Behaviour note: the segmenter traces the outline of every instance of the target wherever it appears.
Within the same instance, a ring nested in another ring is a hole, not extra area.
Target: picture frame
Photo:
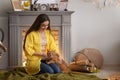
[[[11,0],[11,1],[13,8],[14,11],[22,11],[21,4],[20,6],[20,1],[18,0]]]
[[[68,1],[69,0],[60,0],[59,6],[59,10],[62,11],[67,11]]]

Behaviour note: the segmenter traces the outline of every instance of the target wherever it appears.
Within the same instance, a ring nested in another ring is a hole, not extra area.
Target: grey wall
[[[11,1],[9,0],[2,0],[4,1],[0,1],[0,17],[7,17],[7,13],[5,12],[12,10],[12,8]]]
[[[91,3],[84,3],[80,1],[82,0],[69,0],[68,10],[72,10],[76,12],[72,15],[72,31],[71,29],[72,35],[72,53],[75,53],[75,52],[85,48],[95,48],[99,49],[102,53],[104,58],[104,63],[107,64],[120,64],[120,30],[120,7],[108,7],[108,6],[102,9],[100,9],[95,5],[94,5]],[[71,54],[73,55],[75,54]]]
[[[8,22],[7,11],[8,11],[12,10],[12,6],[10,1],[8,0],[1,0],[0,3],[0,28],[2,28],[4,30],[5,34],[4,41],[3,42],[6,47],[8,47]],[[4,53],[2,54],[2,58],[0,60],[0,69],[3,68],[1,69],[6,69],[8,64],[8,57],[6,56],[8,56],[7,52],[2,52],[4,51],[0,49],[0,52]],[[0,37],[1,39],[1,34]]]
[[[4,41],[3,42],[6,47],[8,47],[8,20],[7,11],[8,11],[12,10],[12,6],[10,0],[2,0],[4,1],[0,1],[0,28],[2,28],[3,29],[5,33],[3,34],[5,34]],[[7,57],[8,53],[7,52],[3,52],[0,48],[0,52],[4,53],[2,54],[2,58],[0,60],[0,70],[1,68],[6,69],[8,64],[8,55]],[[1,39],[1,34],[0,37]]]
[[[81,0],[69,0],[68,9],[76,12],[72,14],[72,30],[71,28],[72,40],[71,42],[72,46],[72,50],[71,59],[73,55],[74,57],[74,53],[82,49],[87,48],[96,48],[100,50],[101,51],[105,61],[103,62],[106,64],[120,64],[120,58],[119,60],[120,54],[120,8],[118,7],[107,7],[101,10],[94,5],[93,5],[89,3],[81,3]],[[5,32],[5,38],[3,43],[8,47],[8,20],[7,11],[11,11],[12,10],[12,6],[10,0],[1,0],[0,3],[0,28],[2,28]],[[0,58],[0,68],[7,68],[8,61],[7,52],[4,54],[3,55],[1,60]]]

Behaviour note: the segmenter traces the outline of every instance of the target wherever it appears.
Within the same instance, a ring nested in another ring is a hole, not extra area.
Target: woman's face
[[[40,26],[40,30],[43,31],[47,29],[49,25],[49,21],[44,21]]]

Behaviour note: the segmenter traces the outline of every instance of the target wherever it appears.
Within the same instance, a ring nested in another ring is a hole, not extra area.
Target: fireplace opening
[[[25,55],[23,47],[25,35],[28,29],[23,29],[22,32],[22,66],[25,66],[26,64],[26,59],[27,59]],[[59,36],[60,38],[59,34],[60,36],[59,32],[60,34],[59,29],[53,29],[51,30],[53,37],[54,35],[54,37],[56,44],[58,47],[61,53],[60,46],[60,40]]]

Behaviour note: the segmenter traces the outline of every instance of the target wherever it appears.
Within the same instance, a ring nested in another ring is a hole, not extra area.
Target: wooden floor
[[[120,73],[120,66],[105,66],[99,71],[101,72],[95,73],[91,73],[95,75],[96,75],[101,78],[104,79],[105,79],[116,73]]]

